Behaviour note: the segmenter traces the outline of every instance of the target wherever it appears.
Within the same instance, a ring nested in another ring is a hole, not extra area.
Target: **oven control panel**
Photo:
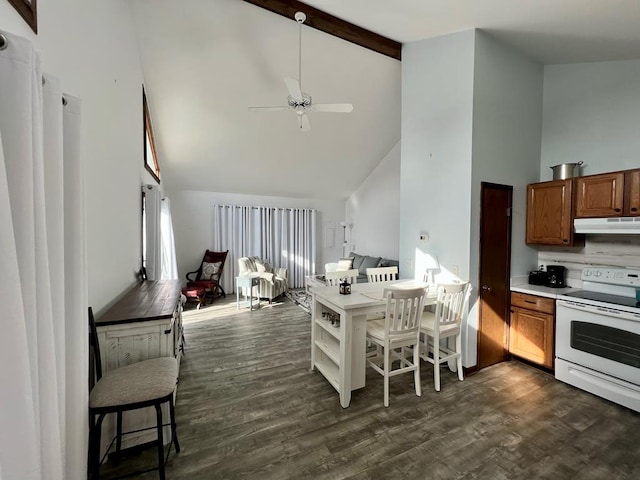
[[[594,267],[592,268],[586,268],[582,270],[581,280],[585,281],[633,287],[640,287],[640,270],[619,268],[606,268]]]

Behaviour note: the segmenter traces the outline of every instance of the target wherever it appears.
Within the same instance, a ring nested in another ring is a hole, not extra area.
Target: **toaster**
[[[536,271],[531,271],[529,274],[529,278],[528,283],[534,285],[538,285],[547,286],[549,282],[549,273],[545,271],[538,270]]]

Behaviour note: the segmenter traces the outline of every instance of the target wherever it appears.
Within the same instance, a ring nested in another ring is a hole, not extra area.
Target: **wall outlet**
[[[453,274],[457,276],[459,273],[459,267],[456,265],[452,265],[451,270]]]
[[[412,271],[413,269],[413,259],[409,258],[405,258],[404,261],[404,268],[408,271]]]

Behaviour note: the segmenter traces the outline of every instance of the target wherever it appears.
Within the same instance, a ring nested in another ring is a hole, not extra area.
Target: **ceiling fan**
[[[306,15],[302,12],[296,12],[294,17],[299,26],[299,71],[298,79],[288,77],[284,77],[284,82],[289,94],[287,98],[287,105],[277,106],[250,106],[248,110],[259,111],[277,111],[289,109],[294,110],[298,118],[299,129],[303,131],[309,131],[311,128],[307,112],[328,112],[349,113],[353,111],[353,105],[349,103],[319,104],[314,104],[310,95],[301,90],[301,35],[302,25],[306,19]]]

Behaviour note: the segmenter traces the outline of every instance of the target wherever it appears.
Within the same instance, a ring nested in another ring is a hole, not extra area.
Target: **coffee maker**
[[[566,271],[566,267],[557,265],[547,265],[546,269],[548,274],[548,282],[547,286],[553,288],[562,288],[566,286],[565,279]]]

